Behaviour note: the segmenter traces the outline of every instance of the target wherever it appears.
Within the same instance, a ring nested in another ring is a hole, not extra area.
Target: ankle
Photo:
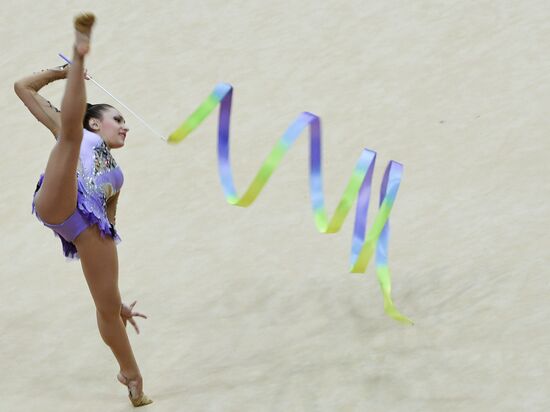
[[[72,64],[74,64],[76,62],[84,62],[84,53],[83,55],[81,51],[79,51],[77,44],[73,44],[73,53]]]
[[[125,379],[128,381],[142,380],[142,377],[139,370],[124,370],[120,369],[120,375]]]

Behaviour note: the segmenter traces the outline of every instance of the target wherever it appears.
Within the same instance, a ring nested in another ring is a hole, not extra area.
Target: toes
[[[136,407],[148,405],[152,403],[153,403],[153,401],[145,395],[143,395],[138,399],[131,399],[132,404]]]
[[[91,31],[91,29],[95,22],[95,18],[94,14],[90,13],[81,13],[75,17],[74,22],[74,26],[77,31],[89,35]]]

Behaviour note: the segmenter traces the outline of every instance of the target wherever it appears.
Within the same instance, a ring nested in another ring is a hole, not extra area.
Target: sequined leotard
[[[45,226],[50,227],[61,240],[64,254],[67,258],[79,258],[73,241],[81,232],[89,226],[96,224],[103,236],[107,235],[119,242],[120,239],[114,227],[108,219],[106,210],[107,200],[119,192],[123,182],[123,174],[112,156],[108,147],[99,135],[84,129],[83,138],[80,149],[79,161],[77,171],[77,206],[73,214],[62,223],[57,225],[53,225],[43,222]],[[43,173],[38,182],[35,194],[41,186],[43,179]],[[33,200],[33,211],[41,221],[34,208],[34,198]]]

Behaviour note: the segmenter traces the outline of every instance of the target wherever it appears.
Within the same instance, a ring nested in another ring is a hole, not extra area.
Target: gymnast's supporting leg
[[[75,241],[79,254],[83,270],[96,307],[97,320],[100,333],[105,343],[110,347],[120,366],[119,380],[129,388],[131,401],[136,406],[144,405],[151,402],[142,392],[142,378],[129,341],[127,333],[120,314],[122,304],[118,286],[118,260],[116,246],[114,240],[108,237],[102,237],[96,225],[85,230]],[[137,405],[138,400],[141,404]]]

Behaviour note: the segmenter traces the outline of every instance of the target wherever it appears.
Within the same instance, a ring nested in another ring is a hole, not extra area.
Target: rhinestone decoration
[[[94,177],[100,174],[113,169],[117,167],[116,162],[112,156],[109,149],[105,143],[106,142],[102,142],[94,148]]]

